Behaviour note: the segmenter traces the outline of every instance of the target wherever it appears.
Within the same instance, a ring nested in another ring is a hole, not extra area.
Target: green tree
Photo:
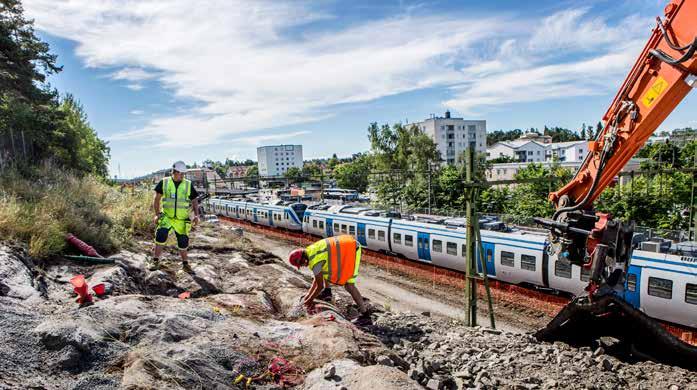
[[[369,175],[372,169],[372,165],[370,157],[367,155],[361,155],[352,161],[338,165],[334,171],[334,177],[337,181],[337,185],[342,188],[349,188],[354,189],[360,192],[365,192],[369,184]]]
[[[406,128],[400,124],[379,126],[373,122],[368,129],[368,135],[371,145],[371,154],[373,158],[373,166],[377,174],[371,176],[371,185],[376,191],[378,200],[387,206],[405,205],[412,208],[422,208],[428,205],[428,172],[433,170],[437,173],[441,158],[436,146],[432,139],[416,126]]]
[[[286,170],[284,177],[288,179],[291,183],[297,183],[302,181],[303,177],[301,169],[296,167],[291,167]]]
[[[59,124],[56,131],[61,135],[61,144],[51,146],[51,153],[62,164],[80,172],[90,173],[104,178],[108,177],[108,166],[110,149],[105,142],[98,138],[96,132],[90,125],[83,107],[72,95],[68,94],[63,100],[59,108],[63,115],[63,119]]]

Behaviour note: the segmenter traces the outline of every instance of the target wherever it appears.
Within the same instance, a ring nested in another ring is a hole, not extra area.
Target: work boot
[[[191,267],[188,261],[184,260],[182,262],[182,269],[186,272],[190,274],[194,274],[195,273],[193,269]]]
[[[151,271],[155,271],[160,269],[160,263],[158,258],[151,258],[146,264],[149,270]]]

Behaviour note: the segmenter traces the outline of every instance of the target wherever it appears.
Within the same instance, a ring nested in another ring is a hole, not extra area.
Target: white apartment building
[[[560,162],[582,162],[588,152],[588,141],[583,140],[577,141],[554,143],[543,143],[531,140],[527,137],[523,137],[513,141],[502,141],[495,144],[487,149],[487,159],[489,160],[501,157],[509,157],[521,163],[532,162],[559,161]]]
[[[519,171],[528,167],[529,163],[518,162],[514,163],[502,163],[492,164],[485,174],[488,181],[514,180],[516,175]],[[562,162],[543,161],[539,163],[543,167],[548,168],[557,163],[560,167],[570,169],[576,172],[582,164],[582,161]],[[648,159],[642,158],[632,158],[623,168],[620,172],[635,172],[641,170],[641,163]],[[619,185],[624,185],[629,181],[629,177],[625,176],[619,181]]]
[[[430,136],[436,144],[441,156],[447,164],[455,164],[469,146],[473,146],[476,152],[481,153],[486,153],[486,120],[465,120],[462,118],[453,118],[448,110],[443,118],[434,116],[423,121],[414,123],[407,124],[406,127],[416,126]]]
[[[520,139],[512,141],[504,141],[498,142],[487,149],[487,160],[489,160],[501,157],[509,157],[515,160],[523,163],[528,162],[544,162],[547,158],[547,151],[550,144],[543,144],[536,141]]]
[[[303,168],[303,162],[302,145],[273,145],[271,146],[264,146],[257,148],[257,156],[259,175],[263,177],[283,176],[289,168],[294,167],[301,169]]]

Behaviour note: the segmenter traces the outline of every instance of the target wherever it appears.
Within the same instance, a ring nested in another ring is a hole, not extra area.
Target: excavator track
[[[618,341],[610,346],[606,345],[607,352],[627,361],[642,361],[649,360],[673,366],[677,366],[697,372],[697,347],[685,343],[671,334],[657,322],[615,295],[607,295],[590,301],[587,296],[576,298],[563,308],[546,327],[537,331],[534,335],[538,340],[550,342],[559,341],[578,347],[585,346],[596,347],[602,344],[600,339],[610,337]]]

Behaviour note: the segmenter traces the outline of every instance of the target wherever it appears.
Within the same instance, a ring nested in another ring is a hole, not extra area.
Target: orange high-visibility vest
[[[321,261],[324,261],[323,268],[323,273],[325,280],[337,285],[343,285],[355,278],[357,271],[357,266],[360,259],[360,247],[354,237],[349,235],[342,235],[324,239],[308,247],[308,251],[310,256],[310,268]]]

